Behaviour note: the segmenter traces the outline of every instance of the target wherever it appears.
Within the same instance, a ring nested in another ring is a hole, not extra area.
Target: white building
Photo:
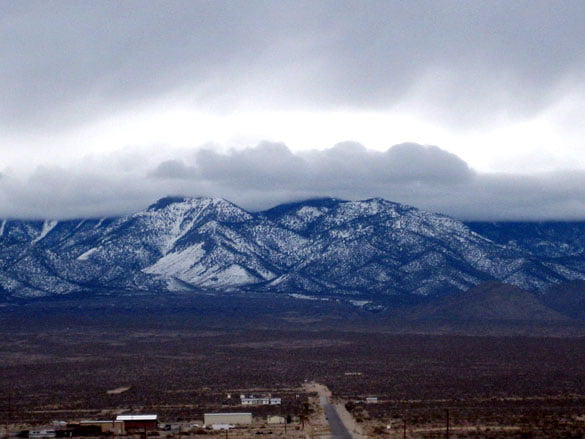
[[[283,402],[281,398],[274,398],[269,396],[267,397],[257,397],[251,396],[247,397],[244,395],[240,395],[241,405],[279,405]]]
[[[286,423],[286,419],[284,417],[276,415],[272,415],[267,417],[267,423],[270,424],[284,424]]]

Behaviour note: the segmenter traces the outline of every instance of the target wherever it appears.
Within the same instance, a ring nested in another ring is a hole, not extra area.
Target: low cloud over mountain
[[[370,150],[357,142],[345,142],[323,150],[294,152],[282,143],[263,142],[253,147],[218,152],[218,148],[202,148],[172,152],[164,156],[139,152],[87,158],[75,167],[38,167],[29,177],[20,175],[7,169],[0,180],[0,217],[45,218],[97,217],[124,214],[146,206],[153,199],[169,194],[220,196],[232,200],[250,210],[264,209],[279,203],[312,197],[331,196],[347,199],[381,197],[432,211],[444,213],[465,220],[568,220],[585,218],[585,171],[542,174],[490,174],[474,171],[459,157],[438,147],[407,143],[393,146],[382,152]]]

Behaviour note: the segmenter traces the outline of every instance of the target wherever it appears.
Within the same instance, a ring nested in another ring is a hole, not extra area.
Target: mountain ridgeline
[[[381,199],[350,201],[327,198],[280,205],[262,212],[249,212],[223,199],[166,197],[146,209],[126,217],[59,221],[35,221],[5,220],[0,223],[0,292],[4,300],[96,291],[207,291],[256,292],[366,298],[439,296],[464,291],[488,281],[501,281],[532,292],[541,292],[554,285],[585,279],[585,223],[464,223],[448,217]]]

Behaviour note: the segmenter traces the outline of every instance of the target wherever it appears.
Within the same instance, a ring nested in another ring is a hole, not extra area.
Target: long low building
[[[92,427],[98,427],[102,433],[107,433],[124,434],[124,422],[119,420],[84,420],[79,423],[81,429]]]
[[[124,429],[126,433],[135,431],[139,431],[154,430],[158,428],[158,418],[156,414],[143,414],[139,415],[120,415],[116,417],[116,421],[122,421],[124,424]]]
[[[242,413],[208,413],[204,414],[204,424],[207,426],[211,426],[217,424],[232,424],[236,425],[241,424],[252,424],[252,413],[248,412]]]
[[[244,395],[240,395],[241,405],[279,405],[282,403],[282,399],[278,397],[264,396],[266,397],[257,397],[251,396],[247,397]]]

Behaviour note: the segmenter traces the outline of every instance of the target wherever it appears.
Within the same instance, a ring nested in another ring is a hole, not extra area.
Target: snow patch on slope
[[[163,275],[168,276],[172,276],[180,278],[191,270],[205,255],[205,251],[203,248],[203,243],[199,243],[178,252],[170,253],[160,259],[154,264],[141,270],[146,273]]]
[[[38,237],[37,237],[30,243],[33,244],[40,241],[41,240],[45,237],[46,237],[49,232],[54,229],[54,228],[58,223],[58,221],[54,220],[48,220],[44,221],[43,226],[41,232]]]
[[[211,287],[220,287],[239,285],[243,285],[260,281],[261,279],[251,273],[243,267],[235,263],[227,266],[213,265],[209,266],[202,263],[207,254],[203,247],[203,243],[198,243],[181,251],[168,254],[159,260],[154,264],[142,270],[144,273],[161,275],[170,278],[174,278],[192,285]]]
[[[88,259],[91,255],[97,251],[97,248],[93,248],[85,252],[76,258],[77,260],[82,261],[88,260]]]
[[[225,269],[218,271],[210,276],[205,276],[202,285],[207,286],[214,286],[212,287],[224,286],[243,285],[258,282],[258,278],[254,276],[241,266],[236,264],[232,264]]]

